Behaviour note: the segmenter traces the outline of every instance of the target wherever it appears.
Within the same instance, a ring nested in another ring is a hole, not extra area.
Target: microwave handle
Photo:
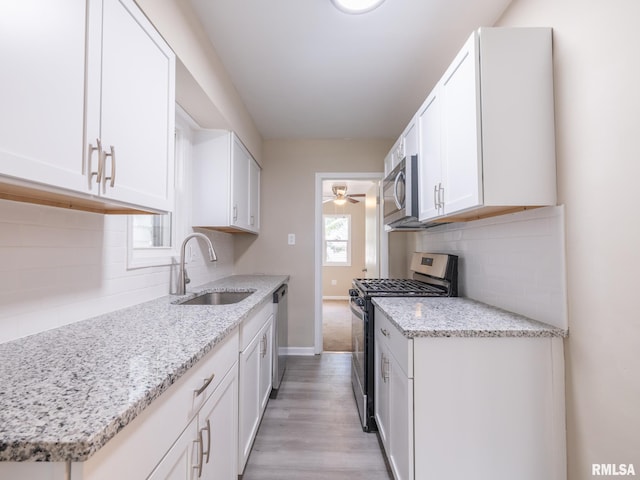
[[[394,200],[396,205],[399,210],[403,208],[405,206],[400,203],[400,202],[398,198],[398,185],[401,177],[402,177],[403,181],[405,176],[404,171],[400,170],[396,176],[394,182]]]

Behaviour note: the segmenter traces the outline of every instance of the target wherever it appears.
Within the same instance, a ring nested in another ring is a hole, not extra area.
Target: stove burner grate
[[[356,279],[356,282],[362,290],[365,295],[384,294],[400,294],[404,295],[419,294],[428,294],[436,296],[447,296],[446,288],[411,279]]]

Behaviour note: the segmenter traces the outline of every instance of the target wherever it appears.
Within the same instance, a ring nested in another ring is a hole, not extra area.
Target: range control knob
[[[358,295],[358,291],[355,289],[349,289],[349,295],[352,297],[357,297]]]
[[[364,307],[365,303],[364,299],[359,297],[358,297],[354,299],[354,300],[357,305],[361,307]]]

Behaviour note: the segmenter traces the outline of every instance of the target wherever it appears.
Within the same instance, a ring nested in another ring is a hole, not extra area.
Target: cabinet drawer
[[[237,368],[238,340],[238,330],[236,329],[185,374],[94,455],[86,462],[82,463],[83,477],[93,480],[119,478],[146,478],[173,444],[231,368]],[[195,392],[204,386],[204,381],[210,379],[213,373],[213,378],[198,396]]]
[[[259,332],[273,313],[273,304],[270,300],[265,302],[258,307],[256,312],[242,322],[240,326],[240,351],[244,351],[251,341]]]
[[[389,352],[393,355],[401,369],[406,374],[408,378],[413,378],[413,340],[404,337],[400,330],[394,325],[382,311],[376,308],[375,313],[375,318],[376,332],[382,334],[377,338],[382,338],[384,343],[388,346]]]
[[[189,406],[189,416],[193,415],[199,410],[206,400],[222,380],[233,365],[237,362],[238,354],[238,329],[228,336],[222,343],[215,346],[212,352],[210,352],[191,370],[194,370],[183,390],[188,391],[192,399]]]

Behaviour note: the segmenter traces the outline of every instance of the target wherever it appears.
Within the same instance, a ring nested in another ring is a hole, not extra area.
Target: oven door
[[[364,300],[359,297],[351,297],[350,304],[352,323],[352,385],[362,425],[364,430],[368,432],[368,398],[367,391],[368,387],[367,376],[367,337],[366,330],[368,326],[368,316],[363,306],[358,304]]]

